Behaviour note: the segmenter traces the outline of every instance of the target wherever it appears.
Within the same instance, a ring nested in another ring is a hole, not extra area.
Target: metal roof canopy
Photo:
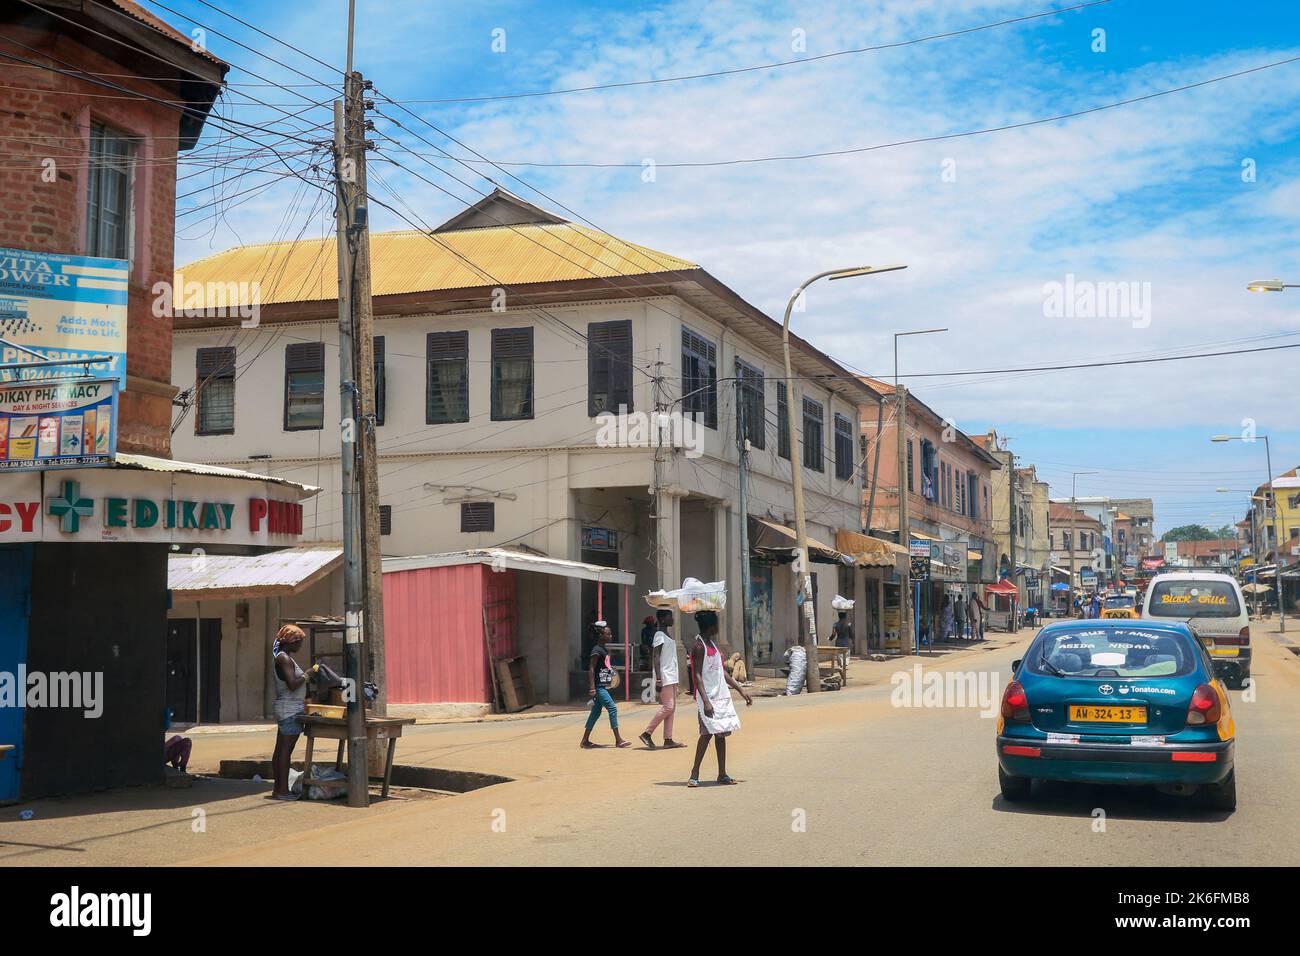
[[[111,468],[141,470],[162,473],[176,473],[215,477],[223,477],[271,483],[296,490],[300,500],[313,497],[321,491],[319,487],[299,483],[283,478],[226,467],[201,464],[119,452],[114,456]]]
[[[388,558],[383,560],[383,572],[388,573],[471,564],[483,564],[494,568],[536,572],[577,579],[624,585],[635,585],[636,575],[632,571],[533,554],[501,548],[485,548],[435,554]]]
[[[200,558],[190,554],[171,554],[168,563],[168,586],[176,600],[224,600],[291,595],[299,593],[326,577],[342,564],[343,551],[338,545],[304,545],[258,555],[205,555]]]

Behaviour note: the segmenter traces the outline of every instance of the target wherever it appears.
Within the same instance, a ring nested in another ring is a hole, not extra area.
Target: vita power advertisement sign
[[[116,448],[117,417],[116,380],[69,380],[60,382],[0,384],[0,471],[94,466],[110,463]]]
[[[94,356],[112,357],[112,364],[92,366],[93,374],[117,380],[120,391],[126,385],[127,317],[129,263],[125,260],[41,253],[0,247],[0,339],[34,350],[49,360],[79,360]],[[69,367],[43,367],[23,371],[24,381],[52,380],[67,376],[76,369]],[[34,356],[6,344],[0,346],[0,365],[40,361]]]

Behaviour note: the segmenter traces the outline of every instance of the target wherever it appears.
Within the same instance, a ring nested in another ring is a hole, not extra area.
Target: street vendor
[[[305,673],[291,655],[300,649],[306,637],[301,628],[288,623],[279,629],[272,645],[272,654],[276,693],[272,708],[277,721],[277,735],[272,761],[274,779],[273,798],[281,800],[293,800],[297,798],[289,789],[289,773],[292,754],[303,728],[300,718],[306,709],[307,684],[309,677],[319,672],[319,665],[313,665]]]

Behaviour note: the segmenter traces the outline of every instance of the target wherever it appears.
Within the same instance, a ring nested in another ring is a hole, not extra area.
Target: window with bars
[[[973,473],[968,473],[967,480],[967,491],[970,515],[973,518],[979,518],[980,512],[977,504],[978,498],[978,488],[979,484],[977,474]]]
[[[786,382],[777,381],[777,412],[778,456],[787,460],[791,460],[791,440],[789,427],[788,391]]]
[[[386,536],[391,534],[392,509],[392,505],[380,505],[379,510],[379,514],[380,536]]]
[[[284,429],[288,431],[321,429],[323,425],[324,409],[324,344],[320,342],[292,343],[285,348],[285,367]]]
[[[623,409],[630,413],[633,409],[633,382],[632,369],[633,347],[632,324],[629,320],[590,323],[588,327],[588,416],[594,417],[606,411],[616,413]]]
[[[846,481],[852,478],[854,474],[854,462],[853,431],[852,421],[847,417],[839,413],[835,413],[834,420],[835,475],[838,480]]]
[[[713,429],[717,429],[717,351],[714,343],[683,325],[682,332],[682,408],[684,414],[695,414],[705,426]]]
[[[450,331],[426,334],[426,424],[438,424],[468,421],[468,331]]]
[[[198,348],[196,355],[196,378],[195,395],[196,415],[195,428],[198,435],[234,434],[235,397],[235,347],[230,347]]]
[[[766,420],[765,413],[765,379],[761,370],[737,358],[735,364],[737,408],[737,435],[742,440],[748,440],[754,449],[765,449]]]
[[[914,442],[908,439],[906,452],[907,462],[907,491],[911,492],[915,490],[913,458],[913,450]]]
[[[461,533],[491,532],[495,531],[495,502],[462,502],[461,507]]]
[[[824,408],[822,404],[804,396],[802,401],[803,417],[803,466],[815,472],[822,472],[824,459],[823,448]]]
[[[86,255],[91,256],[130,260],[132,249],[131,235],[136,142],[133,138],[96,122],[91,126],[87,172],[87,208]]]
[[[492,362],[491,419],[495,421],[524,420],[533,419],[533,327],[492,330]]]
[[[380,426],[385,424],[386,406],[386,360],[385,340],[384,336],[375,336],[373,340],[373,364],[375,425]]]

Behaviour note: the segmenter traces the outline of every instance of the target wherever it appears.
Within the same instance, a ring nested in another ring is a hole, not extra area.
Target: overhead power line
[[[1038,126],[1106,111],[1199,88],[1295,63],[1300,60],[1300,56],[1294,56],[1203,80],[1087,108],[1016,123],[869,145],[806,153],[713,160],[655,162],[656,168],[705,168],[809,160],[858,154],[897,147],[965,138]],[[498,166],[545,168],[643,168],[643,162],[549,162],[496,160],[490,164]],[[484,160],[463,160],[474,164]]]
[[[951,38],[1048,17],[1080,9],[1107,4],[1111,0],[1091,0],[1070,6],[984,24],[952,31],[886,43],[749,66],[698,73],[566,88],[450,98],[405,100],[401,102],[420,104],[458,104],[554,96],[665,84],[738,75],[802,65],[841,57],[857,55],[904,47],[932,41]]]

